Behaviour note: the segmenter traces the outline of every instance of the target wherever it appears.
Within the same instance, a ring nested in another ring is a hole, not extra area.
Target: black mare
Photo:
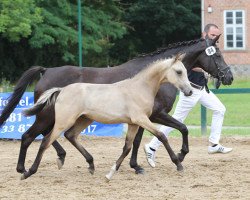
[[[35,102],[37,101],[41,94],[45,91],[53,87],[62,87],[77,82],[100,83],[113,83],[133,76],[152,62],[163,58],[167,58],[180,52],[187,53],[183,62],[188,71],[194,67],[200,67],[214,77],[219,79],[224,85],[230,85],[233,80],[233,76],[229,67],[225,62],[220,50],[215,46],[216,42],[219,38],[219,36],[214,39],[201,39],[177,43],[168,46],[168,47],[146,55],[138,57],[118,66],[109,68],[97,68],[87,67],[81,68],[73,66],[66,66],[53,68],[35,67],[31,68],[25,72],[19,80],[7,105],[1,113],[0,122],[0,126],[5,122],[18,103],[27,86],[37,78],[40,73],[42,75],[36,86],[34,93]],[[172,108],[176,98],[177,90],[172,84],[163,84],[157,94],[153,110],[150,120],[153,122],[172,127],[179,130],[182,134],[183,139],[182,148],[178,156],[179,160],[182,162],[185,156],[189,151],[188,142],[188,130],[186,126],[173,118],[168,114]],[[17,172],[21,173],[25,173],[25,161],[27,150],[29,146],[39,134],[46,135],[50,132],[54,124],[54,107],[49,107],[36,115],[36,119],[33,125],[23,134],[21,144],[17,168]],[[130,166],[135,169],[136,173],[143,173],[144,170],[137,163],[137,154],[144,129],[140,128],[134,141],[132,155],[130,162]],[[57,152],[59,166],[63,165],[65,158],[66,152],[56,140],[53,145]],[[209,56],[205,53],[205,49],[210,46],[216,47],[216,54]],[[86,162],[92,162],[90,159]]]

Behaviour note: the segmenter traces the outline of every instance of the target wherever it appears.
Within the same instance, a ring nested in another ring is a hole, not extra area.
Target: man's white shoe
[[[154,162],[155,158],[155,151],[152,151],[147,143],[146,145],[145,143],[144,149],[145,155],[146,153],[146,158],[150,166],[153,168],[155,167],[155,160]]]
[[[223,154],[228,153],[232,151],[232,148],[223,147],[223,146],[219,144],[214,147],[210,146],[208,148],[208,152],[209,154],[220,153],[225,153]]]

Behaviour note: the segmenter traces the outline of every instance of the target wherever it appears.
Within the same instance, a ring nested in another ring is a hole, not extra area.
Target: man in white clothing
[[[228,148],[221,145],[219,142],[221,134],[224,115],[226,109],[219,99],[215,96],[213,92],[209,91],[206,87],[207,83],[207,80],[201,68],[195,68],[189,72],[188,75],[189,80],[193,88],[193,94],[190,96],[185,96],[181,91],[179,97],[173,117],[182,123],[184,121],[191,110],[198,102],[207,108],[212,110],[213,112],[211,127],[211,131],[209,139],[208,154],[217,153],[227,153],[232,151],[232,148]],[[151,167],[155,167],[155,154],[161,143],[156,136],[150,142],[144,146],[144,150],[146,154],[147,160]],[[220,35],[220,31],[215,24],[207,24],[204,29],[202,36],[203,38],[208,37],[212,39],[219,35]],[[160,130],[168,137],[169,133],[173,130],[173,128],[161,125]]]

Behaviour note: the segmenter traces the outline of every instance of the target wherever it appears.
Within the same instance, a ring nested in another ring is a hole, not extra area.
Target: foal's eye
[[[182,72],[181,70],[177,70],[176,72],[179,76],[180,74],[181,76]]]

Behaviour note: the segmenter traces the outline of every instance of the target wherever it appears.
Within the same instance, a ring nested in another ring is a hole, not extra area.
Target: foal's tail
[[[40,112],[43,108],[52,105],[54,105],[58,95],[59,95],[60,91],[61,93],[62,88],[53,88],[46,91],[42,94],[38,100],[33,106],[33,107],[26,109],[23,110],[22,113],[25,116],[30,116],[35,115]]]
[[[36,67],[33,67],[24,72],[20,79],[18,81],[14,89],[14,91],[9,100],[8,103],[2,112],[0,118],[0,128],[8,118],[15,108],[20,100],[26,89],[28,85],[34,81],[38,76],[40,73],[44,73],[46,70],[46,68],[38,66],[34,66]]]

